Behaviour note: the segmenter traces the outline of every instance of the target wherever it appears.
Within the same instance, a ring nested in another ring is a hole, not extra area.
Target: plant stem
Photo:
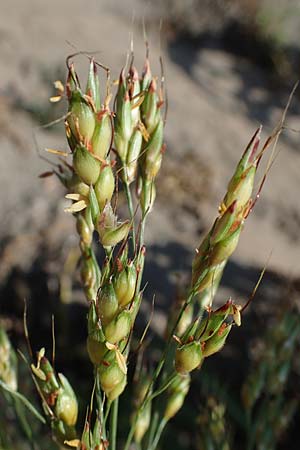
[[[141,248],[144,244],[145,225],[146,224],[147,214],[145,214],[142,219],[141,221],[140,228],[141,226],[140,233],[140,246]]]
[[[106,426],[104,414],[103,409],[103,404],[101,390],[98,376],[96,371],[95,369],[96,385],[96,389],[95,394],[96,392],[96,397],[99,413],[100,417],[100,421],[102,425],[101,428],[102,428],[101,433],[103,437],[103,439],[106,439]]]
[[[177,372],[175,370],[163,384],[160,388],[155,391],[154,392],[148,399],[147,402],[151,401],[152,400],[156,397],[161,394],[167,389],[177,376]]]
[[[118,415],[118,410],[119,398],[116,398],[112,403],[112,409],[110,419],[110,450],[116,450],[117,433]]]
[[[157,446],[163,431],[167,423],[167,420],[163,418],[162,419],[158,427],[156,432],[155,437],[150,447],[148,447],[148,450],[156,450]]]
[[[165,362],[166,358],[172,339],[173,335],[182,316],[184,312],[187,307],[192,301],[195,295],[195,290],[191,289],[184,304],[183,305],[181,310],[170,334],[168,338],[167,343],[165,349],[157,366],[154,372],[146,394],[142,403],[140,407],[140,412],[144,408],[152,394],[151,395],[151,391],[152,387],[160,374]],[[138,417],[138,414],[136,413],[131,426],[127,439],[124,450],[128,450],[130,446],[135,430],[136,425]]]
[[[155,432],[159,418],[159,414],[158,411],[155,411],[153,415],[152,413],[151,421],[148,434],[147,449],[148,450],[150,450],[150,448],[152,444],[154,438]]]
[[[110,413],[111,406],[111,402],[110,401],[107,405],[107,406],[104,417],[104,426],[107,422],[107,420]]]
[[[144,403],[148,400],[149,394],[150,391],[154,383],[160,374],[161,371],[165,362],[166,358],[173,336],[173,335],[182,316],[186,308],[191,302],[195,294],[194,290],[191,290],[179,314],[175,324],[168,338],[166,346],[162,356],[154,372],[153,376],[143,403]]]

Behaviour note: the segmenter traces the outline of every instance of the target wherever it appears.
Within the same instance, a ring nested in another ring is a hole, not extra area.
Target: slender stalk
[[[148,398],[147,402],[151,401],[152,400],[161,394],[167,389],[177,376],[177,372],[175,370],[163,384],[159,389],[158,389]]]
[[[191,289],[189,294],[184,304],[169,336],[167,342],[165,349],[157,366],[154,372],[146,394],[144,399],[139,409],[142,410],[148,402],[151,395],[156,393],[150,394],[152,388],[155,382],[160,374],[165,362],[169,349],[172,339],[173,335],[182,316],[186,308],[190,304],[194,297],[195,293],[194,289]],[[124,450],[128,450],[130,446],[135,430],[136,425],[138,417],[138,414],[136,413],[130,429],[124,449]]]
[[[141,226],[140,231],[140,246],[141,248],[144,244],[145,238],[144,240],[145,231],[145,227],[147,216],[147,214],[145,214],[142,219],[141,221],[140,228]]]
[[[111,402],[110,401],[107,405],[107,406],[104,417],[104,426],[107,422],[107,420],[110,413],[111,406]]]
[[[147,394],[143,403],[147,401],[148,401],[149,393],[154,383],[160,374],[165,362],[173,336],[173,335],[182,316],[184,312],[187,307],[191,302],[195,294],[194,290],[191,290],[182,308],[174,326],[168,338],[166,346],[162,356],[154,372]]]
[[[112,403],[112,408],[110,419],[110,450],[116,450],[117,432],[118,416],[118,412],[119,398],[116,398]]]
[[[157,427],[157,425],[159,418],[159,414],[156,410],[154,414],[152,414],[151,421],[149,429],[148,437],[147,450],[150,450],[150,446],[151,446],[154,439],[155,431]]]
[[[150,447],[148,447],[148,450],[156,450],[158,443],[161,437],[163,431],[167,423],[167,420],[163,418],[162,419],[158,427],[156,432],[155,437]]]
[[[104,416],[103,407],[103,403],[101,390],[99,380],[95,369],[96,383],[96,396],[99,413],[100,417],[101,427],[101,433],[103,437],[103,439],[106,439],[106,421]]]

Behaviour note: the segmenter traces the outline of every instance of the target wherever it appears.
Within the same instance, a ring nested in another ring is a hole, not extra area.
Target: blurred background
[[[65,57],[79,50],[94,51],[98,60],[110,67],[113,78],[117,78],[126,58],[133,37],[136,66],[142,70],[145,51],[142,22],[146,24],[153,70],[160,71],[159,56],[163,57],[169,103],[166,131],[167,151],[159,177],[157,202],[148,224],[148,256],[145,277],[149,282],[145,295],[150,302],[155,292],[157,310],[151,333],[162,335],[166,320],[164,312],[176,294],[176,285],[189,272],[194,250],[213,221],[228,181],[243,150],[259,124],[263,125],[263,139],[270,135],[280,119],[292,89],[300,74],[300,0],[123,0],[69,0],[48,2],[39,0],[2,0],[0,8],[0,197],[2,215],[0,219],[0,319],[15,344],[22,348],[24,344],[22,319],[25,298],[28,304],[28,320],[34,348],[51,343],[51,314],[56,314],[57,354],[58,363],[75,383],[83,397],[91,387],[83,382],[91,372],[84,348],[86,312],[75,264],[77,239],[73,219],[63,212],[65,204],[63,191],[55,178],[38,179],[39,174],[49,169],[44,148],[67,149],[62,121],[49,129],[41,126],[65,114],[65,104],[50,104],[49,97],[54,94],[53,81],[66,78]],[[232,333],[229,349],[214,359],[194,389],[190,411],[174,422],[179,436],[172,448],[185,449],[226,448],[221,446],[205,447],[200,435],[214,404],[224,403],[229,425],[238,421],[239,392],[264,333],[287,313],[299,316],[300,286],[300,103],[299,90],[294,96],[277,149],[279,153],[269,174],[260,200],[248,220],[237,250],[227,267],[216,301],[225,302],[230,295],[238,302],[246,302],[271,252],[266,274],[242,329]],[[300,448],[294,433],[299,411],[296,406],[276,440],[276,447],[261,446],[256,448]],[[299,362],[294,352],[289,362],[289,371],[281,394],[288,401],[299,396]],[[243,448],[243,426],[228,425],[232,433],[232,448]],[[87,61],[80,57],[77,64],[82,74],[87,68]],[[146,318],[151,307],[145,302],[143,309]],[[24,389],[30,389],[23,380]]]

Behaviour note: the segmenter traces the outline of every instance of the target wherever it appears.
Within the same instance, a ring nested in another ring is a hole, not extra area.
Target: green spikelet
[[[190,384],[191,379],[189,374],[185,375],[179,374],[177,376],[170,386],[167,392],[167,401],[164,413],[164,419],[169,420],[176,415],[183,405],[184,401],[189,390]]]
[[[93,157],[91,153],[83,146],[77,146],[74,152],[73,157],[73,165],[74,169],[79,177],[80,177],[82,181],[88,185],[94,185],[97,181],[99,179],[101,163]]]
[[[95,155],[100,159],[104,160],[106,159],[111,146],[113,134],[112,121],[109,111],[105,110],[98,113],[95,128],[91,141],[91,152]]]
[[[116,295],[114,289],[113,284],[110,282],[103,286],[100,290],[97,297],[97,305],[98,315],[101,321],[104,326],[110,323],[114,318],[118,310],[118,303]]]
[[[200,293],[200,305],[204,309],[212,300],[222,276],[223,271],[228,259],[236,249],[243,226],[244,221],[248,213],[249,209],[254,182],[254,179],[260,157],[257,151],[260,140],[260,128],[255,134],[246,149],[238,165],[234,174],[228,185],[228,189],[220,208],[220,214],[217,218],[213,226],[204,239],[198,249],[193,262],[192,273],[192,288],[196,291]]]
[[[137,272],[133,261],[126,266],[119,272],[118,272],[114,278],[114,286],[119,305],[120,307],[124,307],[128,305],[132,300],[134,296],[136,287],[137,277]]]
[[[177,372],[181,374],[185,374],[192,371],[198,367],[199,367],[203,360],[202,350],[200,342],[195,341],[185,344],[177,348],[175,356],[175,367]]]
[[[131,327],[131,311],[122,311],[111,321],[104,327],[104,331],[106,339],[112,344],[116,344],[127,337],[129,335]]]
[[[96,196],[100,210],[104,209],[105,205],[111,201],[115,188],[115,178],[110,164],[106,164],[101,167],[100,174],[94,188]]]

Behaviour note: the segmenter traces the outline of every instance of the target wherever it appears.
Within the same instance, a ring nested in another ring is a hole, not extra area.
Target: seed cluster
[[[88,82],[83,90],[73,62],[68,64],[68,74],[65,88],[61,82],[54,83],[59,92],[53,101],[65,96],[68,103],[68,111],[65,117],[65,129],[70,153],[51,151],[61,156],[54,171],[67,190],[66,198],[72,203],[65,210],[74,215],[79,238],[81,279],[88,306],[87,323],[87,351],[94,368],[95,382],[92,397],[83,432],[79,440],[75,430],[78,412],[76,396],[66,377],[55,372],[43,349],[38,352],[36,364],[31,364],[31,371],[42,400],[55,437],[61,444],[85,450],[115,448],[115,430],[106,435],[106,418],[111,414],[113,429],[117,416],[115,406],[127,383],[127,369],[132,330],[143,298],[142,279],[146,249],[144,242],[144,231],[146,220],[155,200],[155,184],[162,162],[164,150],[164,95],[163,82],[152,76],[147,54],[141,77],[134,65],[133,56],[121,71],[117,84],[116,95],[112,106],[112,85],[109,70],[89,56]],[[219,209],[219,214],[209,231],[197,249],[192,266],[191,281],[187,289],[181,286],[180,293],[169,318],[165,351],[154,370],[146,370],[145,365],[136,366],[137,379],[133,391],[133,411],[130,430],[124,450],[129,450],[133,438],[139,448],[149,429],[147,449],[154,450],[165,425],[181,408],[188,393],[191,379],[190,372],[202,366],[204,360],[222,349],[234,324],[240,327],[242,308],[230,300],[216,310],[212,310],[212,301],[228,259],[236,248],[245,220],[255,204],[252,195],[257,168],[266,146],[259,152],[260,128],[254,135],[238,164]],[[15,389],[13,362],[8,356],[0,362],[0,378]],[[122,189],[126,196],[129,215],[120,221],[119,193]],[[158,408],[161,419],[159,426],[154,421],[154,398],[164,393],[164,405]],[[106,85],[103,95],[100,89],[99,66],[106,71]],[[8,355],[13,355],[2,333],[0,343]],[[93,414],[93,396],[97,397],[97,412]]]
[[[111,402],[118,397],[126,386],[128,343],[130,335],[142,298],[140,288],[145,252],[142,238],[135,227],[136,218],[131,208],[129,219],[119,222],[116,213],[119,182],[125,187],[132,203],[130,186],[134,183],[141,214],[141,221],[145,220],[153,204],[155,196],[155,179],[160,168],[162,159],[164,122],[162,114],[163,99],[161,90],[158,90],[157,81],[151,74],[149,60],[147,56],[141,79],[132,59],[128,69],[122,68],[112,112],[110,108],[111,96],[111,84],[108,76],[105,95],[101,103],[99,75],[96,62],[91,58],[86,89],[83,91],[73,63],[69,65],[69,71],[65,90],[69,106],[65,124],[67,138],[72,154],[72,163],[60,168],[58,175],[68,190],[67,198],[74,202],[67,210],[75,215],[81,250],[81,277],[87,299],[89,303],[87,348],[91,361],[96,366],[101,388]],[[105,254],[104,262],[100,268],[93,247],[93,235],[95,231]]]

